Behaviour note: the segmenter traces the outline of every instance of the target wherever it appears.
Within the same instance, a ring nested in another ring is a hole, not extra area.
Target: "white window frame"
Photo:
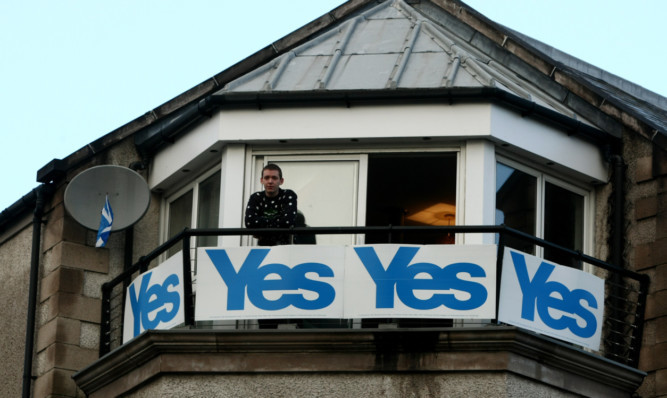
[[[246,188],[244,201],[246,202],[251,194],[262,189],[256,174],[269,162],[294,161],[318,161],[359,160],[359,168],[357,181],[358,185],[357,192],[356,226],[365,226],[366,212],[368,159],[369,155],[381,153],[391,154],[396,153],[456,153],[457,157],[456,196],[457,206],[455,222],[457,226],[463,223],[465,211],[465,187],[463,183],[466,169],[464,164],[465,143],[456,142],[440,146],[433,146],[395,147],[388,145],[378,148],[363,147],[352,149],[318,149],[308,150],[287,148],[276,151],[261,149],[248,150],[246,165],[251,169],[246,174]],[[364,235],[356,235],[355,244],[364,244]],[[247,236],[243,241],[243,245],[251,245],[251,239]],[[456,240],[457,245],[463,241],[457,233]]]
[[[569,182],[555,176],[542,168],[531,166],[521,162],[505,156],[496,154],[496,163],[500,163],[530,175],[537,179],[536,206],[536,227],[535,236],[543,239],[544,235],[544,219],[545,191],[547,182],[570,191],[583,197],[583,238],[582,243],[583,247],[582,252],[590,255],[594,245],[593,227],[594,223],[594,198],[595,193],[592,188],[588,189],[584,188],[583,185]],[[543,257],[544,251],[541,246],[536,246],[536,256]],[[494,195],[494,208],[496,207]],[[495,174],[493,177],[495,182]]]
[[[187,192],[193,190],[192,205],[191,224],[190,228],[196,228],[199,202],[199,184],[217,172],[221,170],[221,165],[219,164],[202,173],[182,187],[168,194],[163,196],[161,207],[161,212],[160,216],[161,222],[160,234],[159,238],[161,243],[165,242],[170,238],[168,229],[169,227],[171,203]],[[193,236],[190,242],[191,250],[195,251],[196,247],[196,240]],[[160,261],[164,261],[167,257],[166,252],[160,256]],[[220,202],[224,201],[221,195]],[[220,216],[218,220],[218,226],[220,223]]]

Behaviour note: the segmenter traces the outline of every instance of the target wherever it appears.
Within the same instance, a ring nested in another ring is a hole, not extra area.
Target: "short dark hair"
[[[263,167],[262,172],[262,178],[265,170],[275,170],[279,172],[279,176],[282,180],[283,177],[281,168],[278,165],[273,163],[270,163]]]

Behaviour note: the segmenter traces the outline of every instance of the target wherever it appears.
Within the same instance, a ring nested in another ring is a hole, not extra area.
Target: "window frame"
[[[213,167],[208,169],[178,188],[164,195],[162,199],[160,217],[161,225],[159,237],[161,243],[166,242],[170,237],[169,225],[171,212],[171,204],[192,189],[192,196],[191,223],[190,228],[195,228],[198,221],[199,197],[200,184],[216,173],[221,172],[221,164],[218,164]],[[221,195],[219,205],[219,211],[217,224],[219,227],[221,220],[221,216],[220,212],[223,199]],[[190,244],[192,250],[196,250],[196,239],[192,236]],[[169,257],[166,252],[160,258],[161,263]],[[222,175],[220,183],[222,185]]]
[[[537,182],[536,202],[536,213],[535,236],[542,239],[544,238],[545,197],[546,183],[549,183],[583,197],[583,216],[582,218],[583,226],[582,253],[590,254],[594,247],[593,227],[594,223],[594,205],[595,193],[592,187],[585,188],[585,184],[567,181],[546,169],[546,168],[521,162],[509,157],[496,153],[496,163],[501,163],[532,176],[536,178]],[[535,256],[543,258],[544,254],[544,249],[537,245]],[[494,195],[494,209],[496,208],[495,197]]]
[[[307,151],[299,148],[282,148],[278,150],[269,150],[265,148],[252,148],[247,152],[246,169],[246,187],[244,200],[246,204],[250,194],[262,189],[256,174],[269,162],[292,161],[314,161],[359,160],[357,197],[356,226],[365,226],[366,218],[368,159],[371,154],[384,153],[388,154],[399,153],[455,153],[457,170],[456,177],[456,199],[457,207],[455,221],[455,225],[460,225],[464,222],[465,206],[463,199],[465,195],[465,184],[462,183],[465,177],[465,142],[458,141],[453,143],[449,142],[442,145],[432,146],[417,145],[409,147],[396,147],[389,145],[378,148],[362,147],[351,149],[329,148],[320,148]],[[364,235],[356,235],[355,244],[365,244]],[[463,238],[457,234],[455,244],[463,243]],[[242,245],[251,245],[251,239],[247,237],[243,241]]]

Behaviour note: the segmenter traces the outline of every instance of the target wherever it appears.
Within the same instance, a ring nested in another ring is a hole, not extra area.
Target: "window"
[[[185,228],[218,228],[220,201],[220,189],[221,171],[217,170],[205,174],[190,185],[167,200],[168,205],[167,214],[167,236],[172,237]],[[197,246],[217,246],[217,237],[197,237]],[[169,257],[183,249],[181,242],[168,250],[167,255]]]
[[[536,236],[569,249],[584,251],[585,214],[586,192],[558,181],[543,174],[505,160],[496,164],[496,225],[503,224],[526,233]],[[506,242],[507,246],[529,253],[538,255],[542,254],[545,259],[564,265],[580,267],[574,260],[555,251],[547,249],[542,252],[533,245],[510,237]]]
[[[298,196],[298,207],[308,226],[352,226],[356,225],[383,226],[391,225],[398,226],[455,225],[457,206],[458,152],[385,152],[365,154],[279,155],[254,155],[253,191],[260,190],[259,177],[263,166],[268,163],[276,163],[281,167],[285,181],[282,187],[294,190]],[[421,327],[452,326],[452,320],[448,319],[369,319],[337,322],[337,320],[292,320],[301,327],[347,327],[351,325],[377,328],[379,324],[394,323],[404,327]],[[417,234],[394,234],[391,242],[398,243],[432,244],[454,243],[454,236],[440,233],[421,233]],[[353,244],[365,241],[347,235],[316,235],[316,244]],[[377,234],[366,234],[365,243],[388,243],[387,233]]]
[[[366,226],[418,226],[437,225],[442,226],[455,225],[456,211],[457,153],[431,153],[423,154],[405,153],[403,154],[374,154],[369,156],[366,213]],[[454,236],[449,234],[414,233],[409,235],[395,234],[392,238],[393,243],[433,244],[454,243]],[[385,243],[389,240],[387,234],[367,234],[365,243]]]
[[[298,207],[308,226],[353,226],[357,225],[376,226],[401,226],[456,225],[457,203],[458,152],[412,152],[380,152],[365,154],[277,155],[255,156],[254,190],[260,190],[259,173],[265,164],[275,162],[282,168],[285,180],[283,188],[293,189],[298,195]],[[323,235],[315,237],[318,244],[384,243],[389,241],[387,233],[362,235],[356,239],[347,235]],[[432,244],[454,243],[454,235],[426,233],[405,235],[396,233],[392,237],[392,243]]]
[[[363,180],[365,155],[353,155],[319,155],[311,156],[307,155],[263,156],[257,156],[253,181],[255,192],[262,189],[259,183],[262,167],[269,163],[276,163],[281,167],[284,178],[284,183],[281,188],[294,190],[298,197],[298,205],[297,226],[325,227],[338,226],[357,226],[358,211],[360,198],[359,191],[360,179]],[[316,236],[302,235],[294,239],[320,244],[352,244],[356,243],[353,235],[320,235]]]

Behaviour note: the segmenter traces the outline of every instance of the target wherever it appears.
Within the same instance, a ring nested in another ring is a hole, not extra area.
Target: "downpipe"
[[[40,255],[41,245],[41,237],[42,219],[44,212],[46,197],[52,186],[43,183],[36,191],[36,195],[35,206],[32,225],[33,231],[31,253],[31,260],[29,280],[28,309],[26,328],[25,343],[24,364],[22,398],[30,398],[31,394],[33,357],[36,316],[37,289],[38,285]]]

